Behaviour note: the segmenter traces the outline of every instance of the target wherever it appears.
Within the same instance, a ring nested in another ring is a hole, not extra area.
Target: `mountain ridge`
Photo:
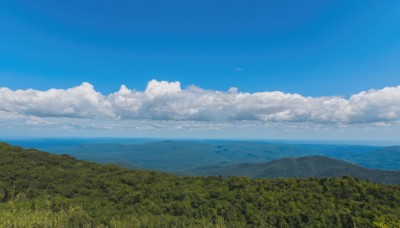
[[[246,176],[258,178],[264,178],[295,177],[299,178],[316,177],[322,178],[327,177],[353,176],[365,180],[367,179],[375,182],[384,183],[400,183],[400,172],[396,171],[386,171],[366,168],[356,164],[340,160],[318,155],[319,156],[307,156],[296,158],[284,158],[262,163],[242,163],[234,165],[228,165],[224,166],[218,165],[200,167],[179,172],[177,173],[180,175],[209,176]]]
[[[351,145],[330,145],[308,144],[290,144],[286,143],[280,144],[264,142],[242,141],[220,141],[216,142],[198,141],[178,141],[170,140],[146,142],[137,144],[125,143],[112,143],[112,141],[92,143],[89,141],[82,142],[66,141],[55,142],[50,140],[44,141],[16,141],[14,144],[23,146],[25,148],[35,148],[57,154],[67,154],[82,159],[103,163],[112,163],[122,159],[129,169],[131,165],[148,169],[173,172],[210,165],[229,165],[237,164],[241,162],[265,162],[286,157],[298,157],[314,155],[321,155],[357,163],[369,168],[400,170],[400,162],[392,163],[400,157],[397,153],[389,153],[376,163],[374,159],[368,159],[368,157],[380,156],[380,150],[386,147]]]
[[[116,165],[104,165],[77,159],[68,155],[57,155],[33,149],[25,149],[0,143],[0,226],[11,227],[371,227],[375,226],[386,227],[400,227],[400,185],[389,185],[366,182],[353,177],[315,178],[280,178],[276,179],[237,177],[182,177],[160,172],[144,170],[129,170]]]

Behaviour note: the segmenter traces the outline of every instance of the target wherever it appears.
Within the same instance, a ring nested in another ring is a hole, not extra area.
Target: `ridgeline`
[[[234,165],[223,166],[219,165],[201,167],[184,171],[178,172],[180,175],[203,176],[245,176],[257,178],[274,178],[285,177],[283,178],[294,177],[300,178],[315,177],[321,178],[328,177],[352,176],[363,180],[369,180],[373,182],[387,184],[400,184],[400,171],[389,171],[370,169],[351,163],[340,160],[330,158],[323,156],[304,156],[306,157],[294,158],[285,158],[263,163],[245,163]]]
[[[31,149],[24,149],[0,143],[0,226],[11,227],[127,227],[305,227],[400,227],[400,186],[378,184],[359,180],[353,177],[329,178],[301,178],[255,179],[244,177],[181,177],[154,171],[130,170],[114,165],[101,165],[76,159],[67,155],[55,155]]]

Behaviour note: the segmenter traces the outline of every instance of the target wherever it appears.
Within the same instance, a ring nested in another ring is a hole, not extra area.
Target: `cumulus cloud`
[[[61,89],[51,89],[47,91],[40,91],[31,89],[25,90],[19,90],[13,91],[7,88],[0,88],[0,110],[24,115],[44,117],[55,117],[59,116],[66,117],[91,118],[104,117],[115,117],[112,105],[103,95],[95,91],[93,86],[86,82],[79,86],[65,90]]]
[[[250,93],[240,92],[235,86],[227,91],[206,90],[192,85],[182,90],[180,82],[171,82],[151,80],[144,91],[129,90],[125,85],[121,86],[120,90],[107,96],[97,92],[91,84],[87,83],[68,89],[51,89],[47,91],[29,90],[11,90],[7,88],[0,88],[0,110],[5,113],[21,116],[45,118],[56,117],[68,117],[92,119],[123,120],[142,120],[212,122],[255,121],[270,123],[295,122],[302,122],[326,124],[340,124],[369,123],[381,126],[400,121],[400,86],[394,87],[388,87],[378,90],[363,91],[348,98],[338,96],[326,97],[308,97],[298,94],[284,93],[279,91]]]

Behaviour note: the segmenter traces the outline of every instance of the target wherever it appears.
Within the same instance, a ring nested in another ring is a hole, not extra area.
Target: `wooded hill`
[[[0,226],[7,227],[148,227],[315,227],[400,227],[400,185],[382,185],[359,180],[351,177],[336,178],[278,179],[253,179],[245,177],[181,177],[153,171],[132,171],[113,165],[102,165],[75,159],[66,155],[54,155],[34,150],[28,150],[0,143]]]

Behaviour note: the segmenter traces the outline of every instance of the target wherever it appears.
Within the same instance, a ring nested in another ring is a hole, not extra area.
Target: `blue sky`
[[[112,1],[17,1],[2,1],[0,7],[0,85],[16,89],[25,88],[47,89],[55,87],[66,88],[88,81],[104,93],[114,92],[122,84],[138,89],[145,88],[147,82],[152,79],[178,81],[185,85],[195,84],[203,88],[223,90],[235,85],[245,92],[275,90],[300,93],[306,95],[348,95],[363,90],[400,84],[400,41],[400,1],[210,1],[206,0]]]
[[[297,93],[304,97],[319,97],[328,96],[343,97],[350,100],[350,96],[366,90],[400,86],[400,1],[318,1],[251,1],[199,0],[75,1],[14,0],[0,2],[0,86],[13,91],[31,89],[43,91],[53,88],[66,89],[75,87],[87,82],[94,86],[94,90],[106,96],[119,90],[122,84],[139,91],[145,90],[149,81],[154,80],[172,82],[178,81],[182,90],[193,84],[208,91],[225,91],[234,86],[242,92],[259,92],[280,91],[284,93]],[[340,123],[372,123],[385,126],[387,120],[397,121],[397,103],[389,103],[394,107],[371,116],[355,120],[353,116],[337,117]],[[241,112],[233,117],[225,117],[219,113],[196,118],[228,121],[232,118],[236,120],[248,119],[269,122],[263,117]],[[4,110],[22,115],[41,118],[57,117],[57,113],[40,110],[28,111],[7,106]],[[156,116],[141,114],[139,119],[198,121],[193,117],[167,117],[169,111]],[[296,114],[290,121],[326,122],[322,114],[317,120]],[[75,117],[68,112],[60,117]],[[42,117],[32,113],[46,113]],[[279,116],[278,121],[287,120]]]

